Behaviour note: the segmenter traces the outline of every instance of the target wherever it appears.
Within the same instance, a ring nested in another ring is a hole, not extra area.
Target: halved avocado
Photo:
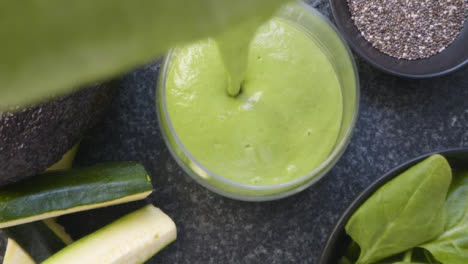
[[[15,182],[28,177],[38,174],[56,162],[74,145],[80,140],[85,132],[96,124],[103,116],[110,103],[115,92],[112,81],[93,85],[88,88],[80,90],[72,94],[33,107],[13,112],[6,112],[0,113],[0,186]]]

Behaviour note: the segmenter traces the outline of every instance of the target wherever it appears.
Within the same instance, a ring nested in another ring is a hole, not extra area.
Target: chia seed
[[[453,42],[460,32],[465,22],[468,12],[468,0],[347,0],[352,19],[364,38],[372,44],[377,49],[391,56],[401,59],[406,59],[411,60],[425,58],[432,56],[442,51]]]

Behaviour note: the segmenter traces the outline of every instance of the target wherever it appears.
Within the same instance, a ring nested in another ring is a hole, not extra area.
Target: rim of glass
[[[341,34],[328,18],[323,15],[314,8],[309,6],[301,1],[296,1],[301,7],[312,13],[320,18],[334,31],[347,53],[353,69],[356,89],[355,105],[350,124],[345,134],[339,143],[335,145],[334,149],[322,163],[308,173],[293,180],[273,185],[265,185],[261,186],[255,185],[245,184],[233,181],[223,177],[215,173],[206,167],[195,158],[185,147],[178,136],[172,124],[166,102],[166,82],[167,72],[173,51],[173,48],[164,56],[163,65],[160,75],[161,80],[158,84],[158,89],[162,89],[162,97],[156,92],[157,105],[162,102],[163,114],[170,132],[174,138],[177,145],[189,159],[193,163],[205,172],[211,177],[225,184],[233,186],[237,188],[252,190],[263,190],[261,191],[280,189],[290,187],[313,178],[315,178],[309,185],[319,180],[326,174],[327,170],[320,174],[320,172],[328,166],[334,164],[339,159],[346,149],[352,135],[357,119],[359,111],[360,90],[360,86],[357,66],[350,48]],[[165,138],[171,154],[178,160],[179,158],[177,154],[173,152],[170,142]],[[161,114],[158,107],[157,108],[158,115]],[[286,194],[292,190],[285,190]],[[164,131],[162,131],[163,136],[166,137]],[[191,173],[187,173],[192,177]]]

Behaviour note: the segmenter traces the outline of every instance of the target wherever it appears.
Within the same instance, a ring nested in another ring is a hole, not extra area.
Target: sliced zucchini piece
[[[0,188],[0,228],[13,226],[80,211],[143,199],[151,193],[153,188],[150,179],[143,166],[133,162],[120,162],[103,164],[89,167],[47,172],[27,180]]]
[[[34,260],[41,261],[52,255],[67,245],[72,243],[71,237],[67,234],[62,226],[55,222],[55,219],[44,219],[46,220],[29,223],[22,225],[4,229],[4,232],[7,233],[10,238],[8,239],[3,264],[35,264]],[[75,156],[79,145],[77,144],[65,154],[60,161],[56,163],[46,170],[55,170],[71,168]],[[31,243],[31,240],[38,241],[40,243]],[[62,242],[57,242],[57,236]],[[21,245],[20,245],[15,241],[19,241]],[[32,257],[27,253],[30,252]]]
[[[64,242],[65,245],[68,245],[74,242],[70,235],[66,232],[64,227],[56,222],[56,218],[52,218],[43,220],[42,221],[60,240]]]
[[[21,247],[31,258],[33,260],[39,263],[43,261],[66,246],[72,243],[72,240],[69,235],[65,232],[64,228],[52,220],[46,220],[44,221],[38,221],[19,226],[10,227],[10,228],[3,229],[4,233],[15,242],[14,248]],[[5,259],[4,264],[14,264],[17,262],[7,262]],[[9,239],[8,243],[10,243]],[[12,255],[14,255],[13,251]]]
[[[80,264],[84,263],[89,264],[100,264],[104,263],[111,264],[121,264],[143,263],[176,239],[176,227],[172,219],[157,208],[152,205],[148,205],[127,215],[68,246],[46,260],[43,264]]]
[[[7,241],[7,245],[4,257],[3,264],[36,264],[36,263],[14,240],[9,238]]]
[[[67,169],[71,168],[77,152],[79,145],[79,143],[77,143],[67,152],[62,156],[61,160],[54,164],[45,171],[50,171]]]

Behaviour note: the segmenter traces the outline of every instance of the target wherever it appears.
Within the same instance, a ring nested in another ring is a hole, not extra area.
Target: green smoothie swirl
[[[314,169],[328,157],[336,142],[340,128],[343,107],[340,84],[330,62],[317,44],[303,29],[282,19],[274,18],[259,28],[251,41],[240,93],[234,97],[229,95],[226,90],[232,80],[227,72],[218,44],[212,39],[175,49],[167,73],[165,98],[170,120],[177,135],[188,152],[210,171],[234,182],[261,186],[283,183],[305,175]]]

